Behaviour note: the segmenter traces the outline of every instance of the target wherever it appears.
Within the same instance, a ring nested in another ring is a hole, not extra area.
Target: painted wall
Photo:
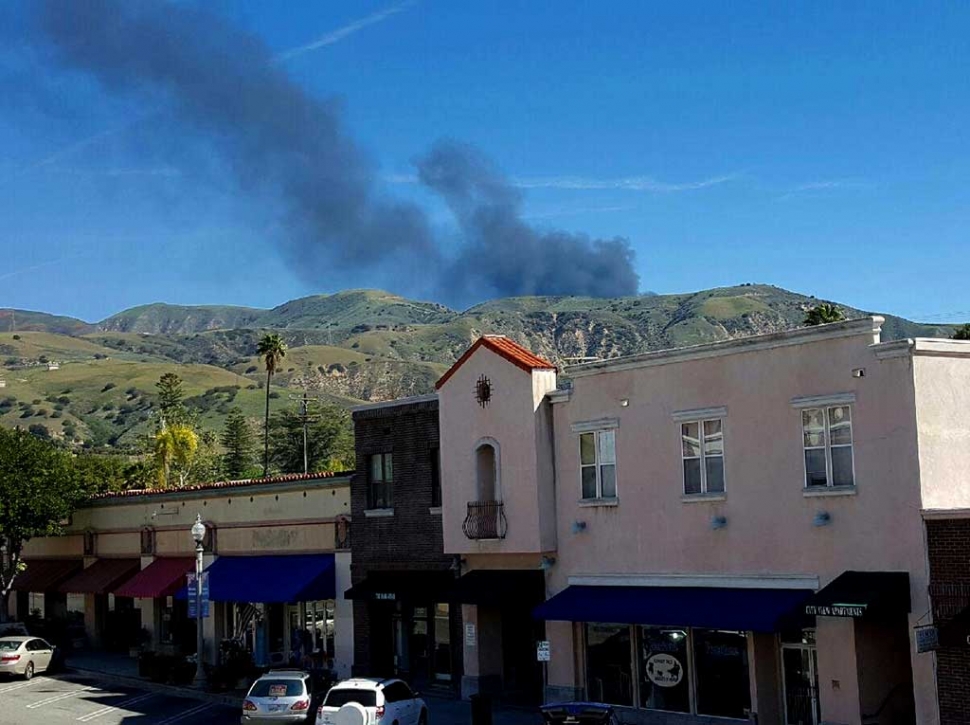
[[[539,464],[540,455],[537,428],[543,397],[550,387],[555,388],[555,375],[548,372],[527,373],[485,347],[481,347],[454,374],[439,391],[444,547],[446,553],[513,552],[542,552],[544,543],[548,545],[553,528],[550,522],[544,532],[540,521]],[[478,500],[475,453],[478,441],[489,437],[499,443],[500,486],[508,528],[506,539],[498,541],[471,541],[461,532],[468,502]],[[476,382],[482,374],[491,380],[492,396],[488,406],[481,408],[474,396]],[[543,488],[551,485],[548,466]],[[541,515],[553,518],[554,510]]]
[[[970,430],[970,364],[967,359],[970,354],[970,341],[927,341],[919,340],[913,357],[919,428],[919,450],[922,479],[922,506],[927,509],[951,509],[970,508]]]
[[[920,502],[920,475],[910,358],[876,359],[871,330],[835,339],[798,338],[799,342],[762,349],[742,348],[732,354],[664,362],[653,366],[576,378],[569,402],[554,404],[558,493],[558,563],[550,573],[549,588],[555,592],[565,587],[569,576],[656,573],[748,575],[784,574],[817,576],[822,587],[847,569],[902,571],[910,572],[913,620],[928,608]],[[852,409],[856,491],[850,495],[828,496],[805,495],[801,413],[791,403],[795,397],[854,394]],[[726,495],[716,500],[684,500],[680,424],[672,417],[676,411],[726,406],[724,425]],[[571,424],[603,418],[617,418],[616,441],[618,506],[589,507],[579,502],[579,434],[571,432]],[[935,708],[931,660],[913,657],[920,721],[931,722]],[[829,526],[812,525],[819,511],[831,516]],[[728,525],[717,531],[710,525],[714,516],[725,516]],[[571,532],[575,521],[586,522],[585,531]],[[853,377],[853,370],[865,368],[865,377]]]

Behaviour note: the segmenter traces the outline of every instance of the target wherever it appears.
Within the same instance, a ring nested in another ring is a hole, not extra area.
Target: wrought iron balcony
[[[473,540],[492,539],[504,539],[507,531],[507,521],[504,513],[503,502],[495,501],[473,501],[467,503],[467,514],[462,528],[466,537]]]

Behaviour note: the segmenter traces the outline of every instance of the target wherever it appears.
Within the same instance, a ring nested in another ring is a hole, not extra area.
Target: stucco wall
[[[964,357],[949,357],[944,355],[957,355],[970,356],[970,341],[941,341],[931,346],[926,343],[918,345],[914,361],[919,429],[919,447],[922,478],[922,506],[928,509],[951,509],[970,508],[970,428],[970,362]],[[919,349],[924,346],[930,348],[924,351]]]
[[[559,539],[558,563],[549,574],[552,592],[565,588],[569,576],[652,573],[817,576],[822,587],[847,569],[910,572],[913,620],[927,610],[925,557],[920,514],[919,467],[911,358],[876,359],[871,333],[663,364],[576,378],[569,401],[555,404]],[[791,404],[796,397],[854,394],[852,407],[856,492],[850,495],[817,497],[805,495],[800,411]],[[684,500],[680,424],[673,419],[674,412],[724,406],[727,410],[724,425],[726,495],[720,501]],[[580,504],[578,433],[571,432],[572,423],[616,417],[617,507],[587,507]],[[914,659],[916,687],[922,698],[917,710],[933,718],[933,673],[929,659]],[[813,525],[819,511],[831,516],[828,526]],[[725,528],[712,528],[715,515],[727,518]],[[586,529],[573,534],[572,524],[585,521]],[[863,377],[852,376],[860,368],[866,370]]]
[[[439,390],[439,413],[442,460],[444,544],[445,553],[511,552],[533,552],[542,550],[539,522],[536,415],[545,391],[541,382],[536,383],[533,375],[517,367],[485,347],[480,347]],[[500,486],[508,528],[505,540],[480,542],[467,539],[462,532],[468,502],[477,500],[475,453],[478,442],[488,437],[499,442]],[[475,399],[475,385],[481,374],[489,377],[492,392],[489,404],[482,408]],[[545,374],[545,385],[554,384],[554,377]]]

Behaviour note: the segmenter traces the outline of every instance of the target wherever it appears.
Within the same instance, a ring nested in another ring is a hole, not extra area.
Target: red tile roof
[[[350,472],[322,472],[303,474],[287,474],[262,478],[220,481],[203,483],[174,488],[142,489],[132,489],[114,492],[109,492],[93,495],[90,500],[95,500],[169,494],[241,487],[301,481],[308,481],[354,475]]]
[[[479,338],[436,383],[436,389],[440,389],[455,372],[480,348],[484,346],[526,372],[531,372],[535,370],[556,370],[556,366],[550,362],[536,355],[507,337],[499,335],[486,335]]]

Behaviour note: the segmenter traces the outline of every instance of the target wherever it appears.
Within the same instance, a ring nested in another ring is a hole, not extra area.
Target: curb
[[[198,700],[233,707],[241,708],[243,699],[241,696],[206,692],[192,688],[152,682],[141,678],[110,673],[97,670],[73,667],[69,666],[64,670],[64,674],[81,679],[95,680],[109,685],[128,686],[148,692],[168,694],[172,696]]]

